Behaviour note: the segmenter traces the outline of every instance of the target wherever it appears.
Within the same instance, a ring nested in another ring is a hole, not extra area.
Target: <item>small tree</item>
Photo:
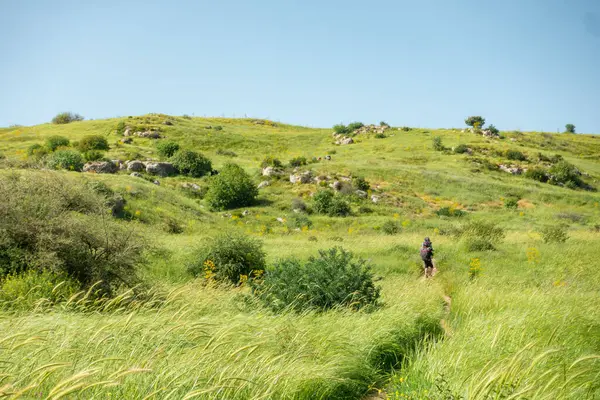
[[[180,148],[179,144],[171,140],[168,140],[164,141],[159,141],[156,146],[157,150],[157,152],[161,157],[165,158],[169,158],[173,156]]]
[[[186,175],[194,177],[200,177],[210,173],[212,169],[212,165],[210,160],[200,153],[187,150],[180,150],[170,159],[173,165],[182,175]]]
[[[101,150],[105,151],[109,150],[109,146],[108,142],[104,136],[98,135],[89,135],[82,138],[80,142],[78,143],[77,148],[82,152],[86,152],[92,150]]]
[[[51,151],[55,151],[56,150],[60,147],[65,147],[69,146],[70,142],[68,138],[61,136],[51,136],[46,139],[46,144],[47,148]]]
[[[205,199],[212,210],[221,210],[246,206],[253,204],[258,194],[258,189],[248,174],[238,164],[228,163],[222,169],[219,174],[211,178],[210,184]]]
[[[477,129],[482,128],[485,123],[485,118],[484,118],[480,116],[470,116],[465,119],[465,124],[474,128]]]
[[[84,117],[78,114],[70,112],[63,112],[58,114],[52,119],[52,123],[57,124],[66,124],[72,122],[79,121],[83,121]]]
[[[490,124],[487,128],[492,134],[497,135],[499,134],[499,130],[492,124]]]
[[[571,124],[567,124],[565,125],[566,133],[575,133],[575,125]]]
[[[445,149],[443,145],[442,140],[440,136],[435,136],[432,140],[432,145],[434,150],[438,151],[442,151]]]

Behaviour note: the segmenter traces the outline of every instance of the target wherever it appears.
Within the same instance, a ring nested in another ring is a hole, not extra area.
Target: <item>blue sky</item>
[[[561,131],[566,123],[575,123],[578,132],[600,133],[600,0],[512,0],[330,1],[298,0],[128,1],[0,0],[0,126],[19,124],[31,125],[48,121],[59,111],[74,111],[91,119],[159,112],[176,115],[217,116],[249,116],[319,127],[357,120],[372,124],[384,120],[391,124],[433,128],[462,126],[467,115],[481,115],[501,129]]]

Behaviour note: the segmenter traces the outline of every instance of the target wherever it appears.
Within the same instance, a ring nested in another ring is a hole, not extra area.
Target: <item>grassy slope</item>
[[[447,398],[453,394],[477,399],[494,392],[501,398],[529,388],[528,398],[597,398],[600,388],[588,385],[599,380],[600,364],[592,358],[571,366],[579,357],[600,353],[600,313],[598,309],[600,234],[590,229],[600,222],[600,195],[542,184],[500,172],[475,172],[466,155],[446,155],[431,150],[431,138],[439,134],[447,147],[461,143],[505,149],[514,147],[531,155],[558,153],[591,175],[589,181],[600,178],[600,140],[592,136],[506,133],[507,139],[496,142],[454,130],[395,132],[387,139],[361,138],[352,146],[333,146],[330,131],[290,126],[255,125],[249,120],[173,118],[174,126],[160,125],[165,116],[155,115],[123,119],[129,124],[161,127],[165,136],[209,156],[218,168],[229,159],[244,166],[260,181],[258,165],[265,155],[273,155],[285,161],[295,156],[322,156],[335,149],[332,159],[308,166],[320,174],[364,175],[383,198],[369,213],[343,219],[311,216],[315,226],[307,232],[289,232],[276,218],[291,218],[290,199],[302,195],[308,202],[315,185],[293,186],[282,180],[260,191],[261,202],[247,218],[226,218],[206,210],[202,202],[186,197],[178,184],[193,180],[180,177],[161,179],[161,187],[123,174],[112,176],[89,175],[84,179],[100,179],[125,195],[136,225],[154,246],[144,271],[151,283],[175,293],[155,309],[112,309],[103,314],[67,309],[41,313],[0,313],[0,386],[8,383],[18,390],[33,385],[27,394],[57,392],[80,384],[80,398],[143,398],[154,393],[154,398],[182,398],[187,393],[203,398],[357,398],[371,387],[386,389],[390,398]],[[272,315],[244,299],[245,290],[205,289],[185,273],[185,262],[202,239],[224,229],[237,229],[262,237],[270,260],[291,255],[306,257],[321,248],[341,245],[371,259],[381,277],[386,308],[368,315],[337,311],[324,314]],[[0,130],[1,150],[10,158],[23,158],[27,147],[57,133],[75,141],[87,134],[105,134],[113,146],[108,156],[121,159],[155,157],[152,140],[135,138],[132,145],[115,146],[118,119]],[[494,220],[507,230],[507,237],[495,252],[468,253],[453,237],[441,235],[459,221],[437,217],[433,211],[446,204],[471,211],[467,219]],[[442,319],[444,294],[453,300],[443,339],[428,341],[405,362],[405,368],[385,382],[373,361],[380,352],[400,342],[407,350],[422,333],[435,331],[427,321]],[[419,258],[414,253],[424,235],[433,237],[440,273],[433,282],[423,282],[418,276]],[[560,221],[569,224],[570,240],[565,244],[544,244],[539,236],[540,227]],[[393,219],[404,227],[398,236],[385,236],[376,228]],[[475,282],[468,279],[469,263],[479,257],[484,272]],[[502,199],[515,194],[523,199],[518,210],[505,210]],[[181,235],[167,234],[163,226],[172,219],[185,228]],[[217,155],[218,148],[235,151],[237,158]],[[222,131],[204,129],[208,125],[223,125]],[[61,386],[60,381],[87,372]],[[40,172],[59,176],[84,174]],[[530,361],[545,353],[532,367]]]

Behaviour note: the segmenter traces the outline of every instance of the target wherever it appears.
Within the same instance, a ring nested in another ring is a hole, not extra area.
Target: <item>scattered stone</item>
[[[137,160],[133,160],[133,161],[126,162],[128,171],[139,172],[140,172],[146,169],[146,165],[141,161]]]
[[[222,217],[225,218],[231,218],[232,216],[232,214],[228,213],[222,214]]]
[[[350,177],[342,176],[341,175],[340,180],[346,182],[350,182],[351,180],[351,178]]]
[[[337,191],[340,191],[342,187],[342,183],[339,181],[334,181],[331,185],[330,183],[330,187]]]
[[[146,172],[152,175],[158,175],[163,177],[176,174],[177,170],[172,163],[164,162],[152,162],[146,164]]]
[[[132,131],[131,127],[127,127],[123,133],[123,136],[127,137],[132,135]]]
[[[202,189],[201,188],[198,184],[194,183],[184,183],[180,186],[185,189],[189,189],[194,191],[198,191]]]
[[[251,214],[252,213],[248,210],[244,210],[242,213],[243,216],[247,216]]]
[[[99,173],[116,173],[118,170],[118,166],[111,161],[95,161],[93,162],[89,162],[84,165],[83,170],[84,172]]]
[[[312,178],[312,172],[310,171],[306,171],[299,174],[291,174],[290,177],[290,182],[293,183],[297,183],[306,184],[311,182]]]
[[[499,136],[499,134],[495,133],[490,130],[486,130],[488,129],[482,131],[482,135],[489,138],[498,138]]]
[[[371,201],[374,203],[378,203],[380,199],[380,197],[375,195],[372,195],[371,197]]]
[[[134,172],[129,175],[132,177],[142,178],[143,177],[142,174],[141,174],[138,172]]]
[[[133,139],[130,137],[125,137],[121,139],[120,138],[120,142],[123,144],[129,144],[133,142]]]
[[[145,138],[158,139],[162,137],[158,131],[149,131],[151,130],[147,131],[139,132],[135,135]]]
[[[160,186],[160,182],[157,180],[155,180],[154,179],[153,184]]]
[[[285,219],[284,219],[280,217],[279,216],[276,220],[281,223],[285,223]]]
[[[346,137],[342,139],[341,139],[336,142],[336,144],[342,145],[346,145],[353,144],[354,142],[354,140],[350,137]]]
[[[510,138],[510,141],[515,142],[517,142],[517,139],[515,138]]]
[[[279,176],[284,174],[284,171],[271,166],[268,166],[262,170],[262,175],[265,176]]]
[[[385,132],[386,130],[390,129],[390,127],[386,125],[366,125],[359,128],[354,131],[355,134],[365,134],[370,133],[381,134]]]
[[[356,190],[355,193],[358,197],[363,198],[367,198],[367,192],[360,190]]]
[[[523,173],[524,172],[522,168],[518,166],[511,165],[509,166],[502,164],[501,164],[497,167],[501,170],[505,172],[510,173],[514,175],[519,175]]]
[[[126,202],[126,200],[122,197],[120,196],[116,196],[110,200],[110,203],[112,216],[116,216],[121,215],[124,210]]]
[[[265,187],[270,186],[270,182],[268,181],[261,181],[263,182],[259,183],[258,188],[260,189]]]

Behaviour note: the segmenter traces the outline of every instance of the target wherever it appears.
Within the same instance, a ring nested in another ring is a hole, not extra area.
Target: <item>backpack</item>
[[[420,248],[420,253],[422,260],[427,260],[431,259],[432,255],[432,249],[433,248],[424,246]]]

